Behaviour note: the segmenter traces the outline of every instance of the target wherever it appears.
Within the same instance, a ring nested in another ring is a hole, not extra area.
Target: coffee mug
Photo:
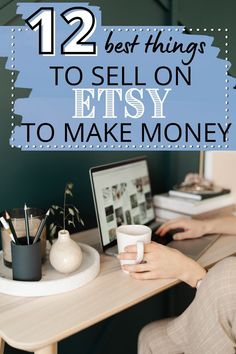
[[[137,247],[137,255],[135,260],[121,260],[121,266],[125,264],[138,264],[142,262],[143,261],[144,251],[144,244],[152,242],[151,241],[152,230],[148,227],[144,225],[140,225],[134,224],[136,225],[123,225],[119,226],[116,230],[118,247],[118,251],[119,253],[124,252],[125,247],[131,245],[136,245]]]

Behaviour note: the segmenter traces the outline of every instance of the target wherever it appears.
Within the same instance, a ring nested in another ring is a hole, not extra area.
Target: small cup
[[[144,249],[144,244],[152,242],[151,241],[152,230],[148,227],[144,225],[140,225],[134,224],[136,225],[123,225],[119,226],[116,230],[118,247],[118,251],[119,253],[124,252],[125,247],[129,245],[137,245],[137,255],[136,260],[121,260],[121,266],[125,264],[134,264],[141,263],[143,259]],[[123,272],[127,273],[129,272],[125,271]]]
[[[42,277],[42,270],[41,249],[41,242],[39,239],[34,245],[33,242],[34,238],[30,237],[30,243],[28,246],[26,237],[20,237],[19,240],[20,244],[16,244],[13,242],[11,242],[12,262],[13,280],[22,281],[39,281]]]

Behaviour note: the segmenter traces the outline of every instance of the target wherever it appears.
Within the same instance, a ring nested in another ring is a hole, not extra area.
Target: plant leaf
[[[71,195],[69,196],[73,197],[73,195],[70,189],[66,189],[65,192],[66,195]]]
[[[54,227],[52,229],[50,233],[51,237],[53,237],[55,235],[57,227],[55,224]]]
[[[51,208],[50,209],[50,213],[53,215],[55,215],[55,211]]]
[[[68,208],[69,213],[73,216],[75,215],[75,213],[73,209],[72,208]]]
[[[50,232],[53,228],[55,224],[53,223],[52,222],[49,226],[49,227]]]
[[[80,218],[80,222],[82,225],[83,227],[85,225],[83,220]]]
[[[73,188],[73,182],[72,184],[71,182],[67,184],[67,189],[68,187],[71,191]]]

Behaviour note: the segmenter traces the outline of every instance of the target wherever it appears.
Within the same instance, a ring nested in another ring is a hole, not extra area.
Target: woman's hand
[[[178,279],[183,281],[194,287],[199,279],[202,279],[205,274],[205,270],[200,265],[177,250],[152,242],[148,244],[145,244],[144,263],[131,265],[123,265],[123,269],[129,272],[132,277],[136,279]],[[125,251],[117,256],[121,260],[136,260],[136,245],[126,246]]]
[[[178,218],[180,219],[176,219],[168,221],[159,227],[156,233],[159,236],[165,236],[166,233],[171,230],[178,229],[183,229],[183,231],[176,233],[173,237],[174,240],[181,240],[186,239],[197,238],[201,237],[205,234],[208,233],[208,225],[207,220],[196,220],[184,218]]]

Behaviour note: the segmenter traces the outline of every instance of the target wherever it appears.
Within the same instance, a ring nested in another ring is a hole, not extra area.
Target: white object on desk
[[[119,253],[124,252],[125,247],[131,245],[137,244],[137,256],[136,260],[122,260],[120,261],[121,265],[130,264],[137,264],[142,262],[144,254],[144,243],[150,243],[151,241],[151,237],[152,231],[148,226],[144,225],[120,225],[116,230],[118,247],[118,251]],[[128,273],[129,272],[122,270],[126,273]]]
[[[82,264],[78,270],[68,275],[62,274],[53,269],[48,259],[43,266],[42,273],[43,273],[42,280],[37,282],[32,282],[12,281],[12,270],[3,265],[3,253],[0,251],[0,293],[17,296],[32,297],[54,295],[64,293],[81,287],[95,278],[98,274],[100,270],[100,257],[98,252],[93,248],[85,244],[79,243],[83,254]]]
[[[53,244],[50,251],[49,259],[52,266],[58,271],[62,273],[67,274],[74,272],[79,268],[82,262],[83,255],[81,249],[78,244],[78,243],[72,240],[68,231],[66,230],[60,230],[58,233],[58,238]]]

